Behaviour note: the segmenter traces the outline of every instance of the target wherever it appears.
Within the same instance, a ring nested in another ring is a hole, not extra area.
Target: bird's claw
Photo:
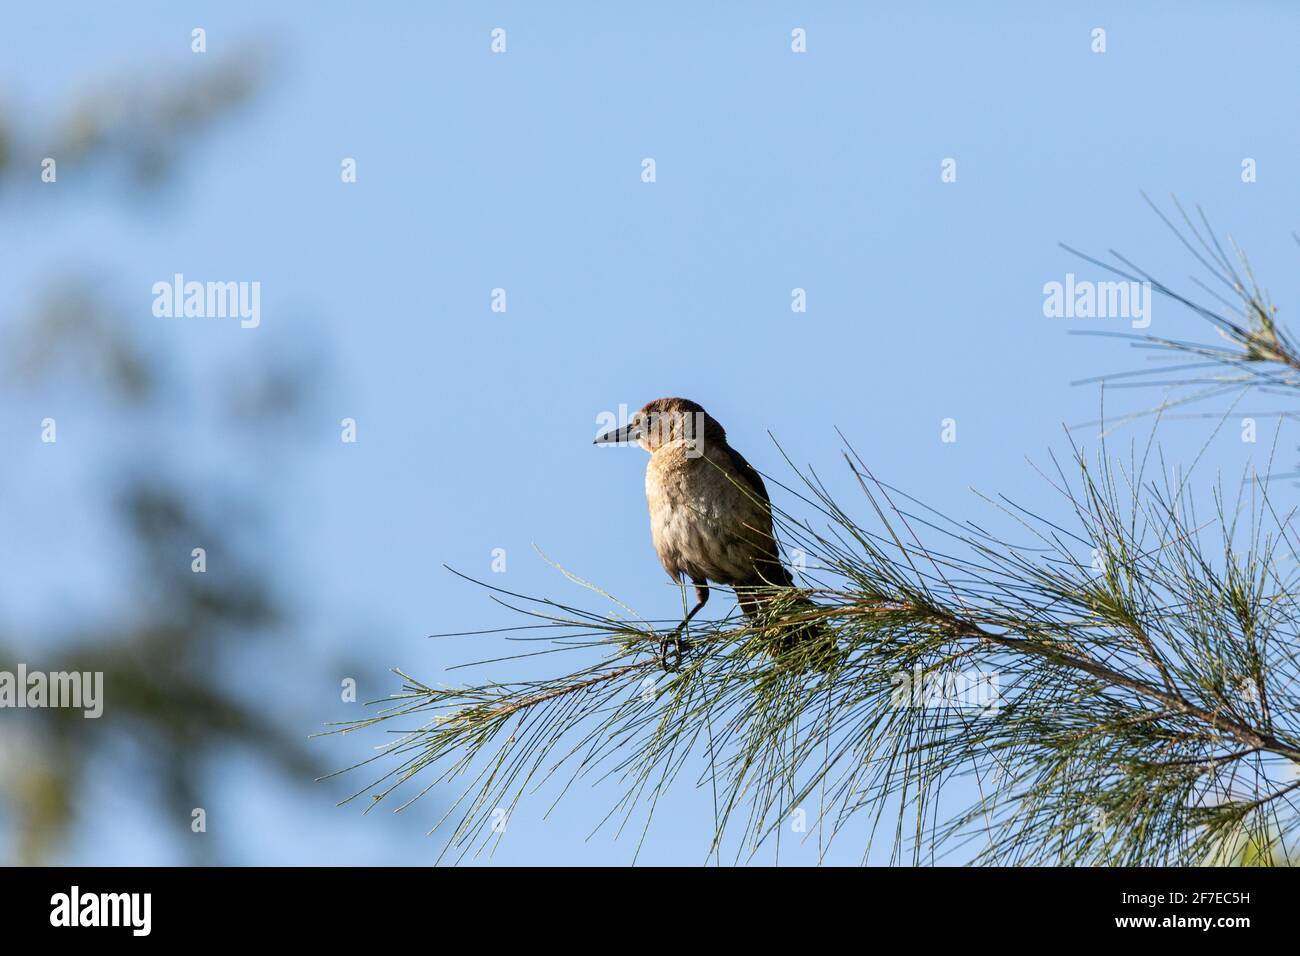
[[[665,671],[670,672],[679,670],[688,646],[682,635],[680,627],[661,638],[659,649],[659,659]]]

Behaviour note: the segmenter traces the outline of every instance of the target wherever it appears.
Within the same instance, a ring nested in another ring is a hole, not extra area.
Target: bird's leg
[[[660,657],[665,670],[674,670],[679,667],[686,648],[683,640],[682,635],[688,623],[694,616],[707,602],[709,595],[709,589],[705,580],[701,579],[691,579],[696,591],[697,603],[686,615],[681,623],[672,631],[665,635],[660,644]],[[671,643],[674,651],[673,662],[669,663],[669,647]]]

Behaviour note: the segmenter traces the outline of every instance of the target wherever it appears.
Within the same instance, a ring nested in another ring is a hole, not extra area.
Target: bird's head
[[[661,398],[648,403],[635,413],[624,427],[613,429],[595,438],[595,444],[617,444],[635,442],[652,454],[664,447],[677,442],[683,443],[691,456],[699,456],[709,442],[725,442],[725,432],[720,424],[697,403],[683,398]]]

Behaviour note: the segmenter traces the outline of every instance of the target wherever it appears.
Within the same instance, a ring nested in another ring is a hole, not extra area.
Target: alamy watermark
[[[961,670],[926,671],[918,663],[911,672],[901,672],[891,675],[891,703],[897,708],[936,709],[953,709],[974,711],[984,714],[995,713],[1002,705],[999,673]]]
[[[239,318],[241,328],[257,328],[260,324],[260,281],[186,281],[182,273],[176,273],[171,281],[160,281],[153,284],[152,291],[154,298],[152,309],[154,317],[217,318]]]
[[[1151,282],[1123,281],[1094,282],[1089,280],[1077,280],[1073,273],[1066,273],[1065,282],[1050,281],[1043,285],[1044,302],[1043,313],[1048,318],[1077,318],[1130,319],[1132,328],[1145,329],[1151,324]]]
[[[136,937],[148,936],[151,931],[152,895],[148,892],[100,892],[82,892],[78,885],[72,885],[68,893],[55,893],[51,898],[50,925],[54,927],[128,927]]]
[[[103,672],[53,672],[29,671],[24,663],[19,663],[16,672],[0,671],[0,708],[71,708],[83,710],[83,718],[92,719],[99,718],[103,711]]]
[[[706,415],[702,412],[653,412],[646,414],[643,410],[629,416],[629,406],[620,403],[617,412],[603,411],[596,416],[598,444],[638,443],[650,451],[671,443],[680,442],[686,458],[698,458],[704,455]]]

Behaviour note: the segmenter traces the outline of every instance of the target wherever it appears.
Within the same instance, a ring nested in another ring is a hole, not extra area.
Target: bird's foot
[[[679,670],[686,652],[689,648],[689,643],[682,637],[682,631],[680,627],[666,635],[660,640],[659,658],[665,671],[670,672]]]

